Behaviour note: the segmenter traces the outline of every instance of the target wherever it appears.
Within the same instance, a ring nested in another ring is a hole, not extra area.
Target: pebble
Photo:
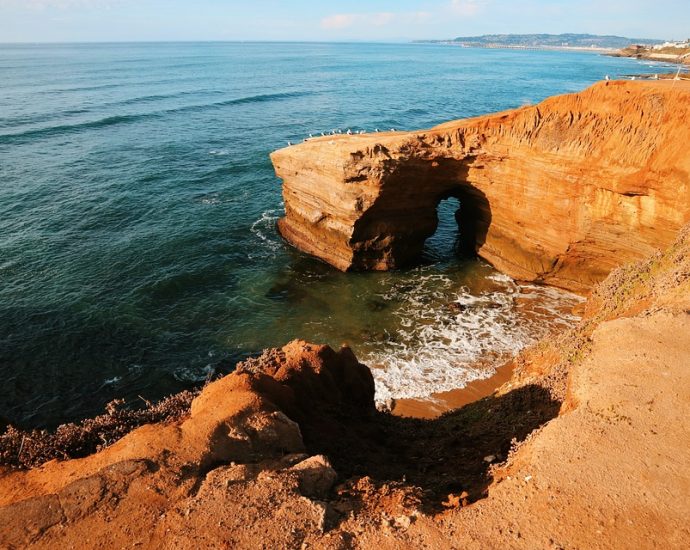
[[[403,515],[398,517],[397,517],[395,521],[396,522],[396,526],[403,529],[407,529],[410,527],[411,523],[411,519],[409,516]]]

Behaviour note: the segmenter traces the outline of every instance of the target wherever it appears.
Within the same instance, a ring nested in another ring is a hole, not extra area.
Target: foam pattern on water
[[[390,399],[409,398],[426,398],[433,394],[463,387],[473,380],[490,377],[499,365],[552,330],[569,326],[578,319],[570,311],[582,299],[576,295],[552,288],[515,282],[505,275],[495,274],[488,277],[495,284],[495,288],[477,295],[470,294],[469,289],[454,290],[455,283],[446,275],[425,275],[420,277],[417,284],[404,287],[382,295],[383,300],[395,300],[401,302],[396,312],[400,319],[400,327],[379,350],[364,355],[361,360],[373,367],[377,402],[386,404]]]
[[[282,244],[274,228],[282,210],[276,209],[271,209],[262,213],[260,217],[251,226],[250,230],[253,235],[259,239],[257,246],[248,256],[252,259],[259,258],[263,255],[274,256],[277,251],[281,249]]]

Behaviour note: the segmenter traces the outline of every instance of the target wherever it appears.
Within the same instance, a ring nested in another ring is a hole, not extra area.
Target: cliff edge
[[[535,106],[452,122],[424,131],[319,137],[271,154],[277,175],[282,179],[286,214],[277,225],[284,238],[295,246],[341,269],[388,270],[414,262],[437,225],[436,205],[445,198],[457,197],[462,205],[456,215],[465,247],[515,278],[546,283],[583,292],[619,264],[645,257],[670,243],[682,225],[690,220],[690,156],[686,150],[690,135],[690,82],[625,82],[599,83],[582,92],[550,98]]]

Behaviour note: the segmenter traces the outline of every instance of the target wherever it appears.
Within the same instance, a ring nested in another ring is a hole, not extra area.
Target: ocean
[[[535,103],[551,95],[580,90],[605,76],[650,71],[636,60],[604,57],[593,53],[473,49],[423,44],[227,43],[0,45],[0,415],[28,426],[51,427],[99,413],[110,399],[125,398],[134,405],[178,391],[230,370],[237,361],[297,337],[334,346],[349,343],[361,360],[374,368],[378,399],[427,396],[491,374],[497,365],[542,334],[576,320],[569,312],[580,298],[558,290],[513,281],[479,260],[457,256],[454,245],[457,235],[451,200],[439,206],[440,229],[428,242],[419,266],[389,273],[342,273],[287,246],[276,233],[275,223],[282,211],[281,188],[267,155],[273,150],[331,129],[424,128],[450,120]]]

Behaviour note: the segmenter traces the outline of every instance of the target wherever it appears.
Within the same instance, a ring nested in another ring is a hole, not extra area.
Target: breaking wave
[[[575,295],[557,289],[515,282],[507,276],[496,274],[489,277],[496,286],[483,293],[472,295],[468,289],[454,290],[456,286],[446,275],[422,275],[411,289],[408,285],[381,295],[382,300],[400,302],[396,312],[400,322],[399,327],[377,350],[365,354],[361,360],[373,368],[377,402],[386,403],[392,399],[415,398],[427,398],[434,394],[464,387],[471,381],[486,378],[495,373],[495,369],[524,348],[556,328],[573,324],[578,318],[571,313],[573,307],[583,299]]]

